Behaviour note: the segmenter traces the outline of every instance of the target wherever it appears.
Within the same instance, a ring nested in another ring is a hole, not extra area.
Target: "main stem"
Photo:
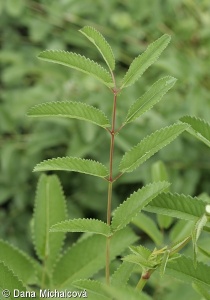
[[[114,149],[115,129],[116,111],[117,93],[116,86],[113,91],[114,95],[113,103],[112,118],[112,127],[110,132],[111,136],[110,149],[110,156],[109,173],[109,177],[108,181],[109,181],[108,189],[108,193],[107,212],[107,225],[110,225],[111,221],[111,211],[112,195],[113,175],[113,159]],[[110,241],[111,237],[107,237],[106,246],[106,283],[109,284],[110,282]]]

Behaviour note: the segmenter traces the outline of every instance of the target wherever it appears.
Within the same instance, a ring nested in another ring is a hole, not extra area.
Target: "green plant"
[[[111,48],[102,35],[92,27],[86,26],[81,31],[97,48],[107,64],[109,71],[96,63],[78,54],[62,51],[45,51],[40,54],[39,58],[70,67],[91,75],[102,82],[113,94],[112,120],[110,125],[108,117],[99,109],[83,103],[70,101],[50,102],[34,106],[29,110],[28,115],[34,117],[53,116],[78,119],[90,122],[103,128],[110,136],[110,146],[109,169],[103,164],[94,160],[75,157],[66,157],[49,159],[42,162],[35,167],[34,171],[54,171],[58,170],[78,172],[98,177],[108,185],[107,208],[107,218],[106,223],[96,219],[74,219],[66,220],[66,214],[65,201],[58,178],[54,175],[42,175],[39,180],[36,197],[33,224],[34,245],[41,264],[2,241],[0,254],[2,278],[10,278],[9,285],[5,279],[0,279],[0,289],[18,289],[25,293],[30,285],[36,285],[35,289],[56,289],[60,290],[74,286],[85,290],[81,296],[86,296],[86,290],[92,292],[91,299],[112,299],[139,299],[139,292],[142,299],[151,299],[141,291],[154,272],[159,268],[161,276],[168,273],[186,282],[192,282],[197,290],[204,296],[207,292],[210,282],[208,277],[209,267],[197,261],[197,254],[198,250],[209,256],[205,249],[199,248],[197,244],[202,231],[209,231],[209,205],[199,198],[175,194],[169,192],[170,183],[164,180],[168,177],[162,164],[155,167],[158,171],[154,177],[154,182],[143,187],[132,194],[115,210],[112,218],[112,193],[113,185],[123,174],[131,172],[186,130],[187,130],[210,146],[209,125],[203,121],[190,117],[183,117],[180,122],[158,130],[146,137],[134,147],[125,153],[120,162],[118,171],[114,170],[114,148],[115,140],[125,126],[134,121],[150,109],[161,100],[165,93],[171,89],[176,81],[173,77],[167,76],[156,81],[149,90],[134,102],[129,109],[124,121],[117,128],[116,123],[117,103],[125,88],[135,83],[148,67],[156,61],[171,39],[165,34],[148,47],[146,51],[135,59],[130,66],[119,87],[114,76],[115,61]],[[142,217],[148,225],[154,224],[147,220],[146,215],[138,215],[142,210],[168,216],[159,218],[160,227],[167,228],[173,221],[171,217],[192,221],[192,233],[175,242],[171,245],[151,249],[141,246],[130,246],[138,240],[134,233],[127,225],[132,222],[138,224],[138,216]],[[60,254],[66,232],[86,232],[78,241],[64,253]],[[124,287],[133,272],[141,270],[141,275],[135,291],[129,286]],[[119,254],[124,254],[123,262],[113,274],[110,281],[110,263]],[[193,259],[179,254],[180,250],[187,245],[191,239],[193,243]],[[104,266],[106,270],[106,284],[101,280],[88,280]],[[122,253],[129,245],[132,254]]]
[[[77,30],[85,25],[91,25],[101,31],[109,40],[118,62],[117,75],[120,79],[134,57],[145,50],[146,46],[164,33],[172,34],[173,38],[172,42],[154,66],[135,84],[124,90],[123,97],[126,101],[118,101],[118,119],[123,118],[133,100],[146,91],[156,79],[169,74],[177,78],[176,87],[165,95],[165,100],[145,114],[130,126],[125,126],[115,143],[115,161],[119,160],[123,153],[133,146],[137,142],[136,131],[140,140],[154,130],[173,123],[185,114],[195,115],[209,122],[209,43],[207,26],[210,19],[208,15],[210,4],[207,0],[197,2],[174,0],[168,2],[148,0],[141,3],[136,0],[124,1],[112,0],[108,2],[98,1],[92,5],[93,0],[80,1],[72,0],[54,2],[50,5],[44,0],[34,1],[14,0],[2,1],[0,5],[1,27],[7,29],[2,32],[0,55],[1,70],[0,119],[0,199],[1,210],[0,215],[0,237],[29,253],[33,253],[29,226],[33,204],[33,194],[39,174],[30,172],[34,165],[47,158],[69,156],[91,157],[102,162],[107,162],[108,142],[109,136],[98,127],[86,122],[57,118],[48,119],[44,118],[37,123],[31,118],[24,118],[28,108],[45,101],[57,101],[61,99],[81,100],[85,98],[85,103],[99,107],[109,115],[111,101],[107,101],[109,91],[97,82],[94,78],[78,72],[72,72],[55,64],[48,64],[36,58],[37,54],[44,49],[62,49],[82,53],[96,61],[101,62],[100,53],[92,48]],[[203,191],[210,193],[208,178],[208,147],[192,138],[186,139],[184,134],[175,142],[164,148],[149,160],[133,173],[122,176],[114,185],[113,194],[113,209],[124,200],[123,189],[127,195],[140,186],[151,182],[150,169],[156,159],[163,161],[170,175],[171,191],[192,195],[198,195]],[[101,180],[94,190],[90,188],[93,178],[89,176],[80,176],[74,173],[63,172],[59,175],[66,195],[71,198],[67,207],[69,217],[87,217],[92,215],[101,220],[105,214],[106,187]],[[68,242],[75,241],[77,235],[68,235]],[[92,197],[103,200],[93,204]],[[21,170],[20,176],[15,175]],[[107,145],[105,150],[103,144]]]

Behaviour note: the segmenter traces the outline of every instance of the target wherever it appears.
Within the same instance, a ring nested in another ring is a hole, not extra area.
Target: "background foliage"
[[[127,125],[120,137],[116,137],[115,163],[118,164],[123,153],[139,141],[146,135],[159,128],[169,125],[184,115],[194,115],[210,121],[209,111],[210,107],[209,97],[210,83],[209,67],[210,57],[210,0],[149,0],[145,1],[89,0],[82,1],[72,0],[49,1],[13,0],[0,0],[1,47],[0,52],[1,73],[0,120],[0,236],[31,253],[30,238],[30,227],[35,187],[39,174],[32,172],[34,166],[44,159],[68,155],[94,159],[106,164],[109,158],[109,136],[94,125],[71,120],[32,119],[26,116],[27,110],[33,105],[49,101],[78,100],[102,109],[110,116],[112,105],[112,98],[109,91],[94,79],[59,65],[46,63],[37,59],[38,52],[48,49],[60,49],[73,51],[87,56],[103,64],[101,57],[90,44],[77,30],[86,25],[91,25],[100,31],[107,39],[111,45],[118,61],[117,70],[119,79],[121,79],[131,61],[152,42],[166,32],[172,36],[172,41],[156,64],[146,72],[142,79],[122,93],[118,101],[118,123],[125,118],[129,106],[159,78],[169,74],[179,80],[162,102],[131,126]],[[115,207],[121,202],[134,190],[152,181],[151,170],[152,164],[159,160],[164,162],[172,184],[171,191],[196,196],[202,193],[205,198],[210,193],[209,180],[210,153],[207,147],[186,133],[157,154],[133,173],[123,176],[115,186],[113,198]],[[107,185],[98,179],[74,173],[59,173],[68,201],[68,213],[70,217],[96,217],[104,220],[105,216]],[[180,287],[180,283],[162,282],[158,275],[153,275],[151,283],[156,289],[157,300],[164,293],[166,300],[173,299],[172,290]],[[189,230],[189,225],[181,221],[173,226],[170,235],[165,234],[165,240],[178,239],[183,232]],[[197,299],[191,289],[185,289],[185,296],[182,289],[180,299]],[[141,235],[145,243],[150,243],[146,235]],[[69,243],[77,236],[69,234]],[[205,236],[201,242],[205,246]]]

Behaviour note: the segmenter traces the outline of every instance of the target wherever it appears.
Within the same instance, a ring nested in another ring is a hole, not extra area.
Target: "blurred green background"
[[[46,101],[77,100],[96,106],[103,110],[110,116],[112,105],[112,94],[101,84],[88,76],[62,66],[37,60],[39,52],[46,49],[62,49],[79,53],[104,64],[98,52],[77,30],[86,25],[92,25],[103,34],[111,45],[118,62],[116,70],[117,80],[121,79],[135,56],[145,50],[147,45],[165,33],[172,35],[172,41],[156,63],[148,69],[142,78],[134,85],[125,90],[119,97],[117,114],[118,124],[123,120],[130,105],[158,79],[166,75],[171,75],[178,79],[175,86],[154,109],[145,114],[142,118],[127,126],[116,139],[115,158],[115,169],[124,152],[136,144],[146,135],[160,128],[171,124],[186,114],[210,120],[210,0],[204,0],[118,0],[62,0],[58,1],[0,0],[0,23],[1,39],[0,60],[1,66],[0,93],[0,236],[27,251],[31,252],[30,224],[37,181],[39,174],[32,172],[34,166],[45,158],[69,155],[95,159],[107,164],[109,159],[109,135],[100,128],[79,121],[59,119],[34,119],[26,116],[27,110],[32,106]],[[210,194],[210,153],[209,148],[185,133],[175,141],[155,155],[132,174],[125,175],[115,184],[113,208],[125,199],[134,190],[151,181],[151,165],[160,159],[165,163],[172,185],[172,191],[185,194],[198,195],[202,193]],[[60,172],[59,174],[68,202],[69,217],[95,217],[105,220],[107,185],[100,180],[84,175]]]

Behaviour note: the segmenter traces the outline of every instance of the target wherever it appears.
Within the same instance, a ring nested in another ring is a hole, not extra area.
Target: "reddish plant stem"
[[[116,113],[117,93],[116,86],[113,90],[114,97],[113,101],[112,120],[112,125],[110,133],[111,134],[110,151],[109,171],[109,176],[108,183],[109,181],[108,192],[107,213],[107,225],[111,225],[111,211],[112,195],[113,175],[113,159],[114,149],[115,129]],[[109,284],[110,282],[110,241],[111,237],[107,237],[106,246],[106,283]]]

